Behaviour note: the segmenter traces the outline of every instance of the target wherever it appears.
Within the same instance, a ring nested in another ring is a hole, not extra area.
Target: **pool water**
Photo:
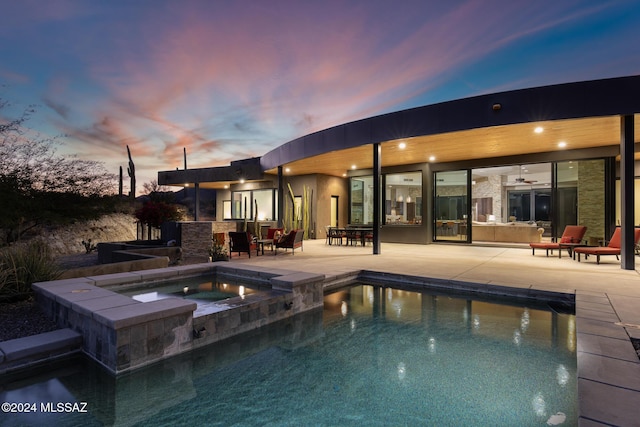
[[[196,303],[198,307],[194,315],[196,317],[207,312],[207,307],[230,298],[239,297],[243,298],[254,293],[261,292],[260,286],[256,285],[250,286],[229,281],[220,280],[215,276],[197,276],[175,280],[145,283],[134,285],[110,287],[105,288],[128,296],[138,301],[146,302],[173,297],[187,299]]]
[[[325,296],[325,308],[245,334],[114,379],[88,360],[75,361],[41,378],[17,381],[5,385],[0,394],[2,402],[86,402],[89,413],[59,414],[0,414],[0,425],[48,424],[63,425],[217,425],[221,426],[298,425],[439,425],[496,426],[577,425],[576,345],[574,315],[555,312],[542,305],[506,304],[357,284]]]

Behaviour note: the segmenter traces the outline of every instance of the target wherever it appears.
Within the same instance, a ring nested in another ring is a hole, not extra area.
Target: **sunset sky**
[[[157,171],[183,168],[183,147],[187,149],[189,168],[229,165],[229,161],[258,156],[292,139],[331,126],[387,112],[486,93],[558,83],[640,74],[640,0],[507,0],[503,1],[425,0],[305,0],[289,1],[267,0],[240,1],[208,0],[0,0],[0,99],[12,104],[0,110],[0,120],[17,117],[26,107],[35,103],[37,111],[27,125],[45,136],[64,135],[64,152],[76,153],[80,158],[103,161],[111,173],[127,165],[126,145],[130,146],[136,166],[138,186],[157,178]]]

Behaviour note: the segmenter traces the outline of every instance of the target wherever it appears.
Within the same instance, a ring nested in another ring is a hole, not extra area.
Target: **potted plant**
[[[217,240],[213,239],[212,244],[209,250],[210,259],[214,262],[217,261],[228,261],[229,259],[227,249],[224,244],[218,242]]]

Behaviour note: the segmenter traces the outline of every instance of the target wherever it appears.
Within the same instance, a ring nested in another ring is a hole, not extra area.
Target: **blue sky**
[[[64,135],[64,150],[86,159],[102,161],[113,174],[127,165],[126,144],[131,148],[140,184],[157,178],[157,171],[183,167],[183,148],[187,149],[189,167],[225,166],[232,160],[258,156],[294,138],[342,123],[397,110],[493,92],[567,82],[640,74],[640,0],[484,1],[396,0],[298,1],[116,0],[0,0],[0,99],[12,103],[0,111],[0,120],[16,117],[26,107],[35,103],[37,112],[27,125],[45,135]]]

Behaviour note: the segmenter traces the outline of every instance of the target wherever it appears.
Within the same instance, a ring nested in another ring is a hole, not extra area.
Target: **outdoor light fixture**
[[[433,155],[429,157],[429,161],[435,161],[436,157],[435,159],[435,155],[434,157]]]
[[[290,168],[287,167],[285,170],[285,172],[289,173],[291,171]]]
[[[355,164],[351,166],[351,169],[354,170],[356,169],[356,165]]]
[[[245,180],[244,179],[240,179],[240,183],[243,184],[245,183]]]
[[[404,149],[406,148],[406,144],[405,142],[401,142],[398,146],[400,149]]]
[[[539,126],[537,126],[534,130],[535,133],[539,134],[543,132],[544,131],[543,127]]]
[[[567,145],[565,141],[561,141],[558,143],[558,147],[563,148],[567,146],[565,145]]]

